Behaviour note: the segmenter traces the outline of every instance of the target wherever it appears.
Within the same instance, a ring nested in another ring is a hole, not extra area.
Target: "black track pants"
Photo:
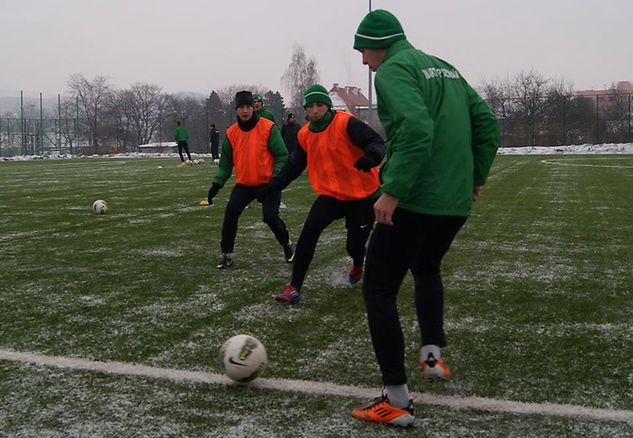
[[[234,249],[234,245],[237,232],[237,227],[239,218],[245,208],[256,198],[255,193],[256,187],[247,186],[239,184],[235,184],[226,207],[222,231],[221,249],[223,253],[232,253]],[[262,200],[263,221],[267,224],[275,236],[280,245],[284,246],[289,243],[289,234],[285,224],[279,216],[279,208],[281,200],[281,192],[274,192]]]
[[[321,234],[333,221],[344,217],[347,231],[347,237],[346,248],[348,253],[353,260],[354,265],[362,265],[364,260],[366,250],[365,246],[374,223],[374,216],[373,205],[376,198],[367,198],[350,201],[342,201],[329,196],[319,195],[311,207],[297,243],[291,283],[297,288],[301,288],[313,257],[318,240]]]
[[[185,151],[187,155],[189,160],[191,160],[191,156],[189,150],[187,141],[179,141],[177,142],[178,148],[178,152],[182,162],[184,162],[183,150]]]
[[[446,345],[443,327],[443,288],[440,270],[442,260],[457,233],[466,221],[466,217],[448,216],[434,216],[416,213],[402,209],[395,209],[392,226],[377,224],[368,244],[365,273],[363,281],[363,295],[366,307],[370,334],[385,385],[398,385],[406,383],[406,377],[404,361],[404,341],[396,303],[397,294],[408,269],[412,272],[415,284],[415,303],[422,341],[422,345],[431,344],[442,346]]]

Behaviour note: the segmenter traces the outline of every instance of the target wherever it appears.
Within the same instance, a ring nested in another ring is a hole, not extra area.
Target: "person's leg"
[[[382,375],[384,385],[406,385],[406,377],[404,361],[404,339],[398,313],[396,300],[400,285],[408,269],[408,255],[407,248],[411,243],[410,226],[406,221],[400,220],[400,208],[394,212],[394,225],[377,224],[370,238],[365,263],[365,272],[363,280],[363,295],[367,312],[369,329],[376,356]]]
[[[233,252],[239,217],[245,208],[254,198],[254,192],[248,188],[242,185],[236,184],[233,188],[228,202],[226,207],[222,229],[221,249],[223,254],[228,254]]]
[[[303,283],[310,264],[313,258],[315,250],[319,237],[323,230],[335,220],[342,216],[341,201],[331,197],[320,195],[313,203],[306,219],[295,249],[295,257],[293,267],[291,284],[300,290]]]
[[[418,319],[421,333],[422,345],[435,345],[441,348],[447,344],[443,327],[444,301],[444,292],[441,274],[441,262],[457,233],[466,221],[466,217],[418,215],[420,218],[416,232],[418,243],[415,247],[415,252],[412,257],[411,268],[415,283],[415,300]]]
[[[182,162],[186,161],[184,160],[183,151],[184,145],[182,141],[178,141],[177,143],[179,156],[180,156],[181,162]]]
[[[262,201],[262,206],[263,220],[271,230],[282,247],[286,247],[290,241],[288,232],[284,222],[279,215],[279,208],[281,200],[281,192],[277,191],[269,194]]]
[[[345,218],[347,233],[346,249],[353,261],[353,266],[363,266],[366,250],[366,244],[374,224],[375,216],[373,206],[375,199],[369,198],[356,201],[347,201],[345,207]]]
[[[187,141],[184,141],[184,147],[189,160],[190,161],[191,161],[191,157]]]

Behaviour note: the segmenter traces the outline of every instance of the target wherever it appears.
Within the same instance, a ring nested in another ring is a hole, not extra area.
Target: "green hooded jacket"
[[[255,110],[255,114],[260,117],[270,120],[278,126],[278,124],[275,115],[269,110],[263,107],[256,111]]]
[[[174,139],[176,142],[183,141],[187,141],[188,139],[188,133],[185,127],[181,125],[182,126],[177,126],[174,130],[173,137],[174,135]]]
[[[424,214],[455,216],[468,216],[471,208],[473,187],[484,185],[499,145],[499,127],[495,116],[489,107],[464,79],[454,67],[440,59],[426,54],[416,49],[405,39],[393,44],[388,50],[382,63],[377,70],[375,78],[379,118],[386,132],[386,160],[381,169],[381,188],[383,192],[399,199],[398,207]]]

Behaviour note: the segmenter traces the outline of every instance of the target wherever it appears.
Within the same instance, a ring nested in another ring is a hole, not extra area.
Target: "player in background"
[[[177,125],[173,133],[174,140],[177,144],[178,148],[178,152],[181,160],[179,167],[183,167],[187,165],[191,165],[193,164],[189,150],[188,143],[188,133],[186,129],[182,124],[181,121],[177,121]],[[183,150],[186,152],[188,159],[186,162],[183,155]]]
[[[268,109],[264,108],[263,99],[260,94],[255,93],[253,96],[254,107],[256,115],[261,118],[265,118],[273,122],[278,125],[275,115]]]

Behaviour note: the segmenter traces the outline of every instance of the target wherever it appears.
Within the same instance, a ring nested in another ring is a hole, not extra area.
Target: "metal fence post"
[[[633,142],[633,138],[631,136],[631,96],[633,96],[632,94],[629,94],[629,142]]]
[[[599,107],[600,100],[600,96],[596,96],[596,135],[594,139],[594,144],[598,144],[599,133],[598,131],[600,128],[600,105]]]

